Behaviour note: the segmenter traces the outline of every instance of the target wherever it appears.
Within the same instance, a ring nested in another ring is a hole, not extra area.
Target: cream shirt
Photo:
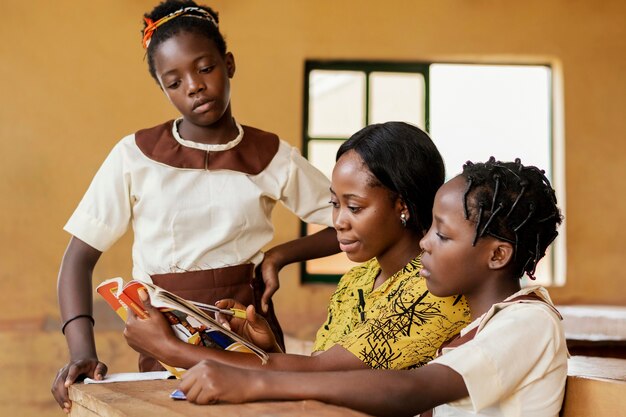
[[[68,232],[100,251],[106,251],[132,226],[134,231],[133,258],[133,279],[148,280],[150,274],[156,274],[211,269],[251,262],[258,265],[264,258],[261,250],[273,237],[271,214],[278,200],[302,220],[332,227],[332,212],[329,203],[329,180],[300,155],[298,150],[281,140],[276,154],[266,168],[256,176],[226,169],[214,170],[176,168],[153,160],[144,155],[135,143],[135,134],[130,134],[117,143],[96,174],[86,193],[64,228]],[[171,134],[181,145],[216,152],[233,148],[243,139],[243,130],[238,123],[239,135],[229,143],[221,145],[210,145],[187,141],[181,138],[174,122]]]
[[[469,393],[467,398],[434,408],[434,417],[449,416],[558,417],[564,396],[568,354],[562,325],[559,317],[547,306],[539,302],[522,302],[506,305],[506,299],[504,303],[496,304],[483,316],[474,321],[462,331],[461,335],[480,325],[478,332],[472,340],[454,349],[444,350],[442,355],[431,362],[450,367],[462,376]],[[530,287],[522,290],[511,297],[534,292],[551,304],[547,291],[540,287]]]

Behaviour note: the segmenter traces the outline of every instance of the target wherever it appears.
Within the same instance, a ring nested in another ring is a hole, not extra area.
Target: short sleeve
[[[508,307],[497,313],[472,340],[455,349],[446,352],[432,362],[447,366],[461,375],[468,390],[474,413],[492,406],[508,398],[522,387],[542,378],[558,365],[559,360],[555,360],[559,354],[566,359],[566,353],[558,319],[548,308],[535,304],[520,303]]]
[[[128,229],[131,217],[130,188],[130,176],[125,173],[121,142],[118,143],[107,157],[93,179],[87,191],[76,209],[64,227],[66,231],[98,250],[103,252],[109,249]]]
[[[304,158],[296,148],[291,147],[289,158],[289,177],[283,190],[281,200],[284,205],[302,220],[308,223],[318,224],[333,227],[332,220],[332,208],[329,203],[330,195],[330,181],[325,175]]]

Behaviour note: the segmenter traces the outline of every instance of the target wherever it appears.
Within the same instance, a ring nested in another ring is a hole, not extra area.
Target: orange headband
[[[149,18],[143,17],[146,24],[142,44],[145,50],[148,48],[151,38],[158,27],[171,20],[177,17],[182,16],[198,18],[210,21],[218,29],[218,24],[212,15],[207,11],[198,7],[185,7],[169,14],[161,18],[154,22]],[[191,13],[199,13],[197,14],[189,14]]]

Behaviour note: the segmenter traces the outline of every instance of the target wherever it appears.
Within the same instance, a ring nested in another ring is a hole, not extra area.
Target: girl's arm
[[[270,358],[267,364],[262,365],[261,361],[255,354],[228,351],[198,346],[186,343],[177,338],[166,318],[146,300],[143,303],[150,317],[144,319],[137,318],[130,310],[128,317],[124,334],[129,345],[138,352],[146,354],[171,366],[183,368],[190,368],[204,359],[209,359],[241,368],[301,371],[340,370],[351,369],[364,369],[368,366],[358,358],[341,346],[337,345],[326,351],[314,356],[309,356],[279,353],[269,353]]]
[[[233,299],[225,299],[215,302],[216,306],[223,309],[234,309],[245,310],[246,314],[246,319],[237,318],[218,313],[216,315],[216,321],[267,352],[282,353],[283,351],[277,342],[276,338],[265,318],[257,314],[253,305],[246,306]],[[143,291],[144,297],[141,299],[146,302],[147,296]]]
[[[260,266],[262,277],[265,284],[265,290],[261,299],[261,305],[263,312],[267,312],[269,300],[279,288],[278,272],[285,266],[292,263],[329,256],[340,252],[339,244],[337,240],[335,229],[329,227],[314,234],[296,239],[274,247],[267,251],[263,261]]]
[[[62,368],[58,372],[52,386],[52,392],[59,405],[68,412],[71,406],[67,388],[80,376],[85,376],[97,379],[102,379],[107,371],[106,365],[98,360],[94,341],[93,324],[91,319],[93,307],[92,292],[92,272],[100,256],[101,252],[75,237],[72,237],[64,255],[59,273],[57,290],[61,313],[61,318],[65,324],[64,331],[70,354],[70,361]]]
[[[439,405],[469,396],[462,377],[450,368],[439,364],[431,364],[415,370],[401,371],[362,370],[339,372],[268,372],[247,370],[230,367],[211,361],[203,361],[184,374],[180,386],[189,401],[200,404],[207,404],[219,402],[231,402],[236,403],[266,400],[300,400],[313,399],[362,411],[369,414],[385,416],[411,416]]]

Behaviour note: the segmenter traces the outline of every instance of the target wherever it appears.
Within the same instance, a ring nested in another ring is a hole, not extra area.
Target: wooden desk
[[[217,417],[231,416],[238,417],[277,417],[308,416],[331,417],[363,417],[368,415],[356,411],[311,400],[304,401],[266,402],[250,403],[235,405],[224,404],[205,406],[194,405],[185,401],[170,400],[169,395],[178,385],[178,380],[158,380],[154,381],[122,382],[103,384],[77,384],[70,386],[69,395],[73,402],[70,416],[75,417],[161,417],[180,417],[184,416]]]
[[[574,306],[561,306],[557,307],[563,318],[563,324],[569,352],[573,355],[601,357],[609,357],[626,359],[626,306],[576,305]]]
[[[176,401],[169,398],[169,394],[178,386],[178,380],[159,380],[153,381],[122,382],[105,384],[78,384],[70,386],[69,395],[73,403],[71,417],[180,417],[185,416],[218,417],[281,417],[304,416],[335,417],[366,417],[366,414],[316,401],[272,402],[249,403],[237,405],[223,405],[197,406],[184,401]],[[565,399],[561,417],[626,417],[626,359],[584,357],[574,356],[568,362],[568,375]]]
[[[565,397],[561,417],[586,417],[590,416],[607,417],[626,417],[626,359],[574,356],[568,360],[568,373]]]

